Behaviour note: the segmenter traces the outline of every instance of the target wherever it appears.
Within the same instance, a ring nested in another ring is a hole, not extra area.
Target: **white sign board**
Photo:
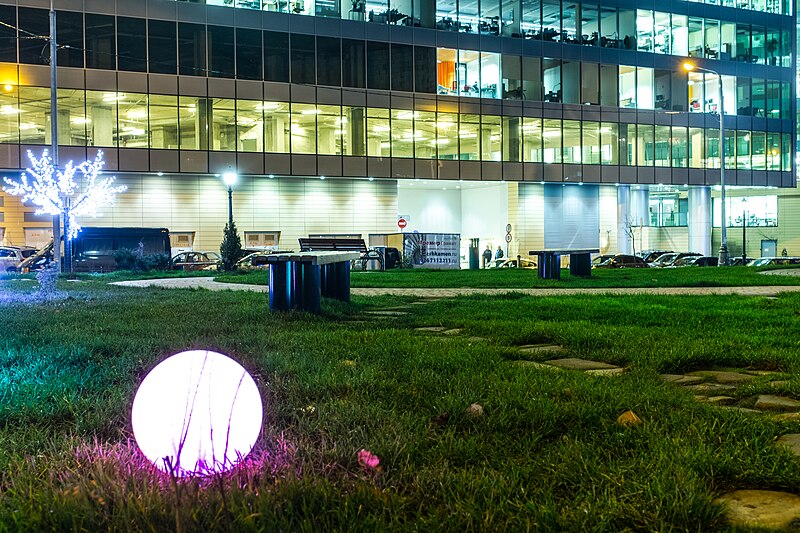
[[[414,268],[455,269],[460,268],[460,234],[424,233],[406,233],[404,237],[404,256]]]

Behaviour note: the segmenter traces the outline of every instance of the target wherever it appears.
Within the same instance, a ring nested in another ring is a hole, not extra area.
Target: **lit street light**
[[[728,254],[726,224],[726,196],[725,173],[724,132],[723,84],[720,74],[715,70],[699,67],[690,62],[684,62],[682,67],[689,72],[697,70],[710,73],[716,75],[718,80],[719,94],[719,101],[718,110],[720,124],[719,125],[720,178],[721,194],[721,243],[718,256],[718,266],[724,266],[728,265]]]
[[[227,187],[228,197],[228,223],[230,228],[234,227],[233,226],[233,220],[232,197],[232,187],[236,184],[237,178],[237,174],[233,172],[225,172],[222,177],[224,183]]]

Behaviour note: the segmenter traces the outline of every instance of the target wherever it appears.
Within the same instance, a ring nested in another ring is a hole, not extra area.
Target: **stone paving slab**
[[[517,360],[513,362],[514,364],[525,367],[551,371],[558,371],[562,370],[561,368],[554,366],[542,363],[532,361],[524,360]]]
[[[558,359],[545,361],[544,364],[566,369],[586,371],[590,370],[617,369],[617,366],[602,362],[576,358],[565,358],[563,359]]]
[[[788,410],[800,408],[800,401],[784,397],[772,395],[760,395],[754,406],[759,409],[770,410]]]
[[[786,434],[779,437],[776,442],[777,445],[782,446],[788,448],[791,453],[796,456],[800,456],[800,434]]]
[[[622,375],[626,372],[626,368],[616,367],[617,368],[595,369],[586,370],[585,373],[590,375],[610,377]]]
[[[735,390],[736,387],[732,385],[726,385],[714,383],[699,383],[701,384],[690,385],[684,386],[685,389],[692,392],[700,394],[705,393],[718,393],[725,392]]]
[[[725,505],[728,519],[731,525],[737,526],[788,529],[800,516],[800,497],[794,494],[783,492],[760,490],[737,490],[722,496],[714,502]]]
[[[697,371],[687,374],[690,376],[698,376],[698,377],[711,379],[721,384],[736,384],[746,382],[755,379],[755,376],[738,372],[722,371]]]
[[[529,354],[536,354],[557,353],[565,351],[564,347],[559,345],[548,345],[525,345],[517,347],[519,352]]]
[[[416,331],[427,332],[442,332],[447,330],[448,328],[436,326],[432,326],[430,327],[419,327],[415,328]]]
[[[699,383],[703,382],[703,378],[698,376],[691,376],[676,374],[662,374],[661,376],[666,382],[681,385],[687,385]]]

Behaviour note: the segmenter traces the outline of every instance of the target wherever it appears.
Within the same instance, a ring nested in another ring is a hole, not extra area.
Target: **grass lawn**
[[[571,277],[568,270],[562,270],[562,279],[558,281],[538,279],[536,270],[525,269],[471,270],[437,270],[401,269],[382,272],[373,271],[364,272],[352,271],[351,276],[351,286],[363,288],[384,288],[388,287],[411,288],[604,288],[631,287],[709,287],[783,285],[800,285],[800,276],[767,276],[760,274],[764,269],[748,267],[731,267],[726,268],[630,269],[594,269],[590,278]],[[267,270],[247,273],[225,274],[216,277],[217,281],[268,285],[269,277]]]
[[[692,394],[663,382],[659,375],[724,366],[789,372],[785,393],[800,397],[799,294],[774,300],[736,297],[579,296],[535,298],[518,296],[466,297],[408,306],[409,314],[382,320],[364,312],[400,305],[409,300],[393,298],[355,298],[351,306],[324,300],[322,316],[269,313],[265,294],[120,288],[90,281],[61,283],[71,298],[50,305],[0,305],[0,531],[182,530],[187,531],[569,531],[676,530],[711,531],[725,528],[722,509],[711,502],[721,492],[736,488],[796,489],[800,484],[800,463],[772,443],[782,433],[800,432],[800,424],[695,403]],[[130,427],[130,404],[139,381],[165,356],[191,348],[215,349],[236,358],[254,375],[264,399],[265,427],[254,452],[243,468],[213,481],[174,484],[148,466],[137,450]],[[519,366],[517,345],[555,342],[567,348],[565,354],[627,366],[627,374],[613,378]],[[355,457],[362,447],[380,456],[382,471],[364,471]],[[416,326],[462,327],[462,336],[436,336],[415,331]],[[759,378],[735,393],[742,398],[775,391]],[[644,423],[623,429],[614,420],[631,408]],[[482,404],[485,415],[475,419],[464,412],[471,403]]]

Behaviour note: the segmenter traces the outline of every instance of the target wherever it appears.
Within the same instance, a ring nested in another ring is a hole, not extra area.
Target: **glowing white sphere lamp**
[[[253,379],[241,365],[229,357],[215,352],[198,350],[178,353],[162,361],[145,377],[136,394],[132,409],[132,423],[135,439],[141,451],[156,467],[165,472],[180,477],[209,475],[228,471],[248,455],[260,434],[263,414],[261,396]]]

